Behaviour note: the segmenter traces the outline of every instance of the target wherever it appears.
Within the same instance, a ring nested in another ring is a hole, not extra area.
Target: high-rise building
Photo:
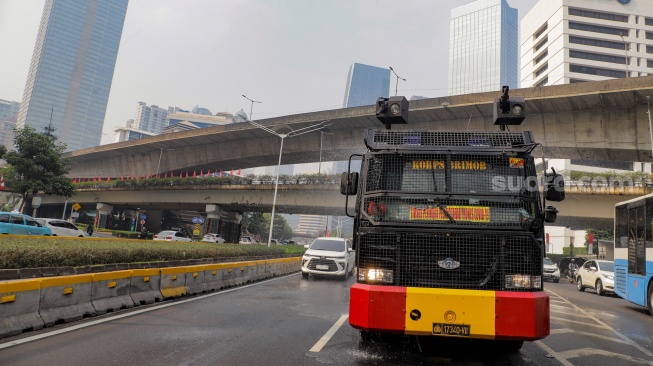
[[[515,89],[518,85],[519,60],[518,17],[518,9],[511,8],[505,0],[478,0],[452,9],[450,20],[450,35],[448,89],[449,95],[455,95],[493,91],[500,91],[502,86],[506,85]]]
[[[160,108],[156,105],[147,106],[147,104],[143,102],[139,102],[137,107],[134,121],[135,125],[134,127],[140,130],[158,134],[167,126],[167,119],[168,113],[174,113],[174,107],[168,107],[168,109]]]
[[[327,216],[307,215],[300,215],[299,223],[298,224],[294,231],[294,235],[296,236],[317,237],[325,234],[327,227]]]
[[[41,132],[51,123],[59,140],[67,145],[69,151],[99,145],[113,74],[127,7],[128,0],[96,1],[66,0],[46,0],[17,123],[19,128],[28,125]]]
[[[540,0],[522,19],[520,42],[521,87],[536,87],[620,78],[642,76],[653,73],[653,2],[647,1],[544,0]],[[639,162],[613,162],[552,159],[548,164],[556,169],[570,171],[601,172],[608,170],[619,172],[638,171],[652,172],[651,165]]]
[[[540,0],[522,19],[520,43],[521,87],[527,87],[563,84],[619,78],[643,76],[653,72],[653,1],[607,1],[585,0]]]
[[[350,66],[346,87],[343,108],[372,105],[374,105],[379,97],[383,97],[387,98],[389,96],[390,80],[390,70],[387,68],[383,68],[357,63],[355,63]]]
[[[15,101],[8,101],[0,99],[0,145],[4,145],[9,150],[13,149],[14,129],[16,126],[18,112],[20,107],[20,103]]]

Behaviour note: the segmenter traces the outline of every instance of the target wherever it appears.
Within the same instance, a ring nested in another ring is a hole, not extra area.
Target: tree
[[[273,238],[276,239],[282,240],[291,238],[293,234],[292,228],[288,224],[285,218],[275,213],[274,223]],[[269,237],[269,226],[271,214],[263,214],[266,224],[266,233]]]
[[[5,183],[7,190],[21,194],[23,201],[20,208],[21,213],[28,195],[40,192],[50,195],[70,197],[76,194],[76,188],[66,176],[70,170],[70,161],[62,157],[63,153],[66,149],[66,145],[57,141],[52,128],[46,128],[45,133],[37,133],[35,129],[29,126],[15,130],[14,144],[16,149],[5,153],[2,157],[6,160],[9,166],[5,173]]]

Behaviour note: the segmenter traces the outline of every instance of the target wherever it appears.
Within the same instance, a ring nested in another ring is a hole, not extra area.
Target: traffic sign
[[[204,222],[204,219],[202,217],[198,217],[198,222],[196,223],[201,224],[205,223]]]
[[[192,219],[192,223],[197,224],[198,222],[198,217],[193,217]]]
[[[145,220],[147,216],[145,215],[147,214],[142,214],[141,216],[141,220]]]
[[[82,207],[81,206],[79,203],[74,203],[76,204],[73,204],[72,208],[74,208],[72,209],[76,211],[78,210]]]
[[[142,225],[146,224],[145,223],[145,220],[141,220],[140,223]]]

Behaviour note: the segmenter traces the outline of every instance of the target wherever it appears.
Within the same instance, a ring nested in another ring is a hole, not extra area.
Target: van
[[[52,236],[53,234],[51,230],[38,223],[35,219],[30,216],[15,212],[0,212],[0,234],[28,235],[47,236]]]

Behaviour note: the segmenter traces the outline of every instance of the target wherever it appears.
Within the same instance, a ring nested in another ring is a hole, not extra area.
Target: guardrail
[[[93,316],[186,295],[208,292],[299,271],[301,267],[301,257],[206,264],[174,267],[126,270],[89,274],[85,274],[6,281],[0,281],[0,339],[25,332],[81,319],[86,316]]]

